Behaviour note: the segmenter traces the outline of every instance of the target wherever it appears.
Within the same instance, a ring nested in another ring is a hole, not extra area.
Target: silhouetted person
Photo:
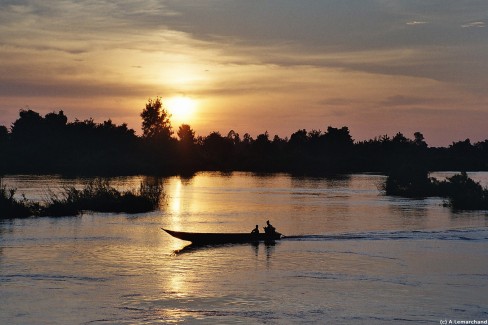
[[[265,234],[274,234],[276,231],[275,227],[274,227],[270,224],[269,220],[265,223],[268,225],[264,227]]]
[[[257,224],[256,226],[251,232],[251,234],[255,235],[259,234],[259,228]]]

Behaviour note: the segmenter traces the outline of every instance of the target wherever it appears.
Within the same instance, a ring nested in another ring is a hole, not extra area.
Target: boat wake
[[[283,240],[296,241],[317,241],[356,240],[446,240],[469,241],[488,241],[488,228],[477,228],[475,229],[461,229],[443,230],[421,231],[392,231],[370,232],[349,233],[333,234],[303,235],[284,236]]]

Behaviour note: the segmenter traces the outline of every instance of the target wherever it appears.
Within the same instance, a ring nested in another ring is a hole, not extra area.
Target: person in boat
[[[256,226],[251,232],[251,234],[255,235],[259,234],[259,227],[257,224]]]
[[[274,234],[276,231],[275,227],[274,227],[270,224],[269,220],[266,222],[267,226],[263,227],[265,232],[265,234]]]

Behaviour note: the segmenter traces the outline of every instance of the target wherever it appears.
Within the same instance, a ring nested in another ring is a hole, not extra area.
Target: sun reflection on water
[[[179,219],[181,211],[181,198],[182,192],[181,188],[182,188],[181,180],[175,178],[175,182],[170,190],[171,191],[170,196],[170,209],[172,216],[173,221],[179,221]]]

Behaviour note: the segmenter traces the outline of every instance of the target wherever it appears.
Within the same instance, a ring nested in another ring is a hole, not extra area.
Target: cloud
[[[57,97],[72,98],[103,97],[134,97],[136,96],[144,98],[148,91],[148,88],[138,84],[117,83],[111,84],[104,82],[88,82],[83,80],[79,81],[53,80],[46,81],[38,80],[20,81],[0,80],[0,97],[21,97],[25,98],[32,97],[44,97],[53,98]]]
[[[411,96],[397,95],[396,95],[388,97],[380,104],[387,106],[416,106],[430,104],[439,101],[438,99]]]
[[[370,117],[361,108],[378,106],[379,117],[385,108],[439,107],[457,98],[467,108],[480,107],[488,101],[485,93],[488,73],[488,46],[483,33],[473,31],[486,25],[479,14],[486,11],[486,0],[379,0],[323,1],[272,0],[262,1],[220,0],[107,0],[93,1],[21,0],[23,1],[0,1],[0,92],[3,107],[18,107],[20,102],[47,108],[56,103],[78,109],[87,102],[100,103],[99,108],[110,110],[115,99],[123,102],[116,109],[128,109],[127,99],[143,101],[150,96],[186,93],[215,104],[214,113],[223,119],[227,108],[234,105],[246,110],[251,116],[264,106],[281,116],[293,116],[297,106],[301,111],[300,122],[311,123],[324,116],[338,123],[349,118],[363,124]],[[230,116],[224,117],[233,123],[242,122]],[[309,127],[290,123],[290,128]],[[358,114],[344,115],[345,110]],[[261,120],[277,120],[268,116]]]
[[[317,104],[325,106],[349,106],[359,104],[358,102],[353,100],[349,98],[345,98],[335,97],[333,98],[329,98],[318,101]]]
[[[413,26],[418,25],[424,25],[429,23],[425,21],[410,21],[405,24],[407,25]]]
[[[482,28],[486,27],[486,25],[484,21],[475,21],[477,22],[472,22],[465,24],[461,25],[462,28]]]

